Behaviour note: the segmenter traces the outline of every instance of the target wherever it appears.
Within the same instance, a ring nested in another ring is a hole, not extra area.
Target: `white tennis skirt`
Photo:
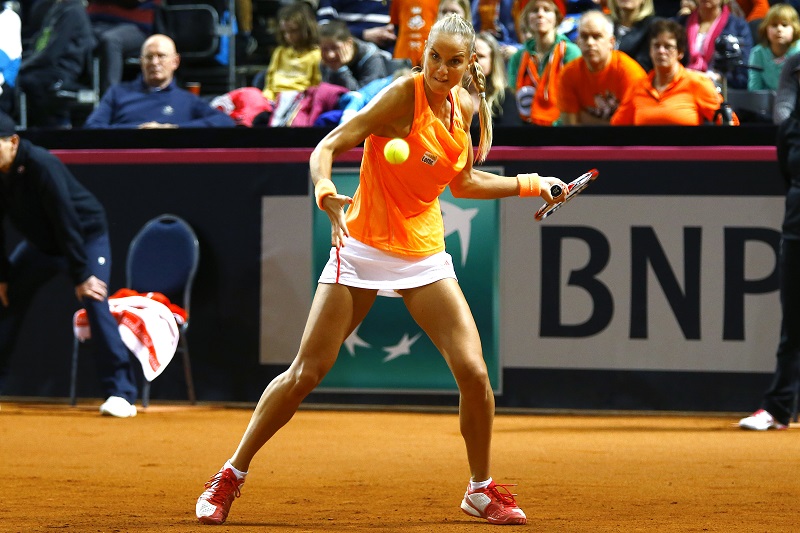
[[[419,287],[447,278],[457,279],[450,254],[445,251],[421,258],[405,258],[389,254],[351,238],[347,238],[345,246],[339,249],[332,246],[329,259],[320,276],[319,283],[337,284],[366,289],[377,289],[379,295],[398,297],[397,290]]]

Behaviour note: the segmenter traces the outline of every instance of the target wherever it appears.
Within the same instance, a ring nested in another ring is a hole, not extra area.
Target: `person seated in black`
[[[56,91],[60,88],[69,88],[75,85],[86,68],[92,51],[96,44],[87,13],[81,0],[55,0],[45,14],[42,26],[27,47],[23,46],[23,55],[18,78],[18,88],[26,93],[29,102],[28,111],[29,126],[66,128],[71,126],[68,108],[68,103],[57,98]]]

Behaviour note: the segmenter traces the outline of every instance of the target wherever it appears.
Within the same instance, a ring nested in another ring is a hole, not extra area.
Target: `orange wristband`
[[[317,205],[321,210],[324,210],[322,203],[324,199],[328,196],[336,194],[337,190],[333,182],[330,179],[324,178],[316,182],[315,187],[315,197]]]
[[[519,196],[522,197],[540,196],[540,183],[538,177],[535,179],[532,175],[517,176],[519,187]]]

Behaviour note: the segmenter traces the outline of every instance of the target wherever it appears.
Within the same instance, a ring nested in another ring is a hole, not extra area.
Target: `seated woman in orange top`
[[[304,398],[316,387],[333,365],[343,342],[365,317],[380,291],[393,291],[402,296],[407,309],[443,355],[459,387],[460,428],[465,444],[471,478],[460,507],[465,513],[493,524],[525,524],[527,519],[506,486],[494,482],[489,471],[494,398],[483,358],[479,333],[468,304],[456,280],[452,259],[445,250],[443,223],[438,197],[447,186],[455,197],[489,199],[516,196],[539,196],[549,203],[564,200],[565,192],[553,199],[551,186],[567,187],[560,179],[532,174],[503,177],[473,168],[473,146],[469,127],[473,116],[473,101],[462,83],[472,80],[485,95],[486,79],[476,60],[474,27],[457,15],[449,15],[434,23],[424,48],[422,68],[393,82],[350,120],[327,134],[310,155],[310,171],[318,207],[327,213],[331,223],[331,249],[329,261],[321,275],[299,350],[291,366],[266,387],[237,450],[206,486],[196,505],[196,515],[202,523],[217,524],[224,522],[255,454],[290,420]],[[337,193],[331,178],[334,159],[363,142],[364,147],[359,186],[353,198]],[[491,144],[491,115],[485,96],[479,103],[481,130],[477,161],[483,162]],[[393,138],[403,138],[409,146],[408,159],[401,164],[390,164],[384,156],[384,145]],[[402,486],[396,496],[402,499]]]
[[[687,45],[685,29],[673,20],[659,19],[652,24],[649,37],[650,53],[654,67],[647,77],[641,80],[630,89],[611,120],[611,125],[700,125],[708,122],[719,121],[715,116],[723,101],[710,79],[701,73],[685,69],[680,62],[684,55]],[[734,124],[738,125],[738,118],[734,115]]]

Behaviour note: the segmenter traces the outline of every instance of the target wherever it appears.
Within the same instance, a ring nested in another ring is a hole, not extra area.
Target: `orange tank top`
[[[384,147],[389,138],[370,135],[365,142],[359,185],[347,214],[347,223],[351,236],[363,243],[396,255],[419,257],[431,255],[445,250],[443,221],[438,197],[467,163],[469,141],[461,114],[457,86],[447,96],[451,103],[451,124],[449,130],[435,117],[428,104],[422,74],[417,72],[414,76],[415,88],[415,107],[413,123],[409,135],[404,139],[409,143],[410,155],[404,163],[396,165],[390,164],[383,155]]]

